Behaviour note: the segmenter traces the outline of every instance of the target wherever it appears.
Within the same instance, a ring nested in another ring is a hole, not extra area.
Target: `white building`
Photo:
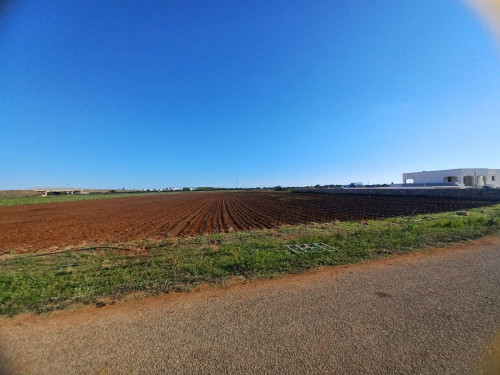
[[[84,189],[71,187],[64,188],[51,187],[47,188],[38,188],[34,189],[34,191],[39,192],[41,196],[47,196],[53,194],[77,195],[88,194],[88,192],[85,192]]]
[[[495,188],[500,188],[500,169],[474,168],[462,168],[458,169],[454,169],[433,171],[428,171],[409,173],[403,173],[403,184],[411,184],[414,186],[451,186],[466,187],[481,188],[484,186]]]

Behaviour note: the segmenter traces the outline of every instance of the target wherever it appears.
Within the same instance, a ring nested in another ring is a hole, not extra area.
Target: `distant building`
[[[69,195],[73,195],[88,194],[88,192],[85,192],[83,189],[79,188],[68,187],[64,188],[51,187],[49,188],[40,188],[34,189],[34,191],[39,192],[41,196],[56,195],[60,195],[64,194]]]
[[[477,188],[487,187],[494,188],[500,188],[500,169],[474,168],[461,168],[457,169],[403,173],[403,186],[407,186],[442,187],[457,187],[464,188],[468,187]]]

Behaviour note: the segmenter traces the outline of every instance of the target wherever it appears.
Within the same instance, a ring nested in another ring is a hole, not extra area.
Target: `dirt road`
[[[491,237],[477,242],[421,253],[392,257],[359,265],[323,269],[273,280],[253,282],[228,288],[205,288],[198,292],[162,296],[109,306],[62,313],[43,318],[23,317],[0,321],[0,344],[2,354],[11,374],[160,374],[164,373],[187,374],[299,374],[466,374],[475,373],[484,351],[500,328],[500,237]]]

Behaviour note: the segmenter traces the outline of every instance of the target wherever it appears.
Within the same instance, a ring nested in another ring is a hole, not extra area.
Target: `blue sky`
[[[456,0],[381,1],[10,1],[0,15],[0,190],[41,186],[75,186],[87,188],[159,188],[171,186],[298,186],[362,181],[366,183],[399,183],[403,172],[466,167],[500,168],[500,49],[488,27],[466,4]]]

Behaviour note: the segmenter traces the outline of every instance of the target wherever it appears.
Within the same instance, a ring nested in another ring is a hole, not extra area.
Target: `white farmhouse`
[[[409,173],[403,173],[403,184],[411,184],[414,186],[449,186],[466,187],[479,188],[483,187],[500,188],[500,169],[474,168],[462,168],[458,169],[454,169],[433,171],[428,171]]]

